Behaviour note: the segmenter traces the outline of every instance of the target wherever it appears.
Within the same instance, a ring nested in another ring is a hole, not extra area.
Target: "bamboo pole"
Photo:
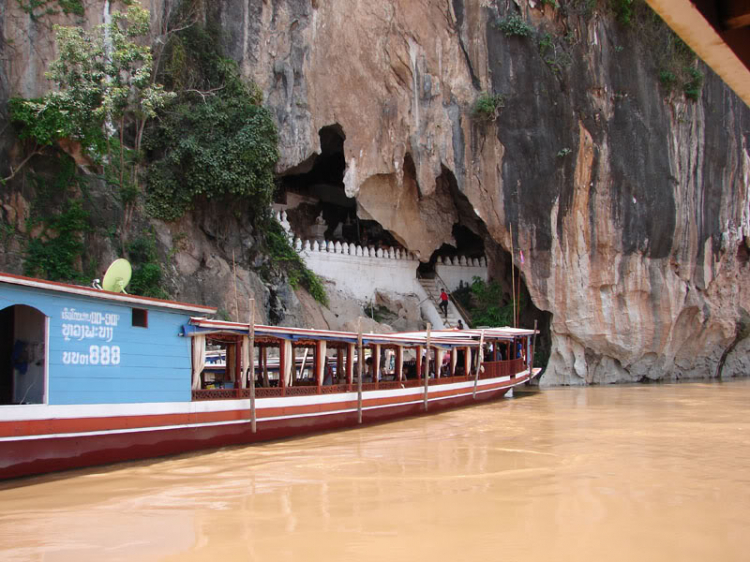
[[[357,365],[358,387],[358,423],[362,424],[363,419],[362,412],[362,394],[363,350],[362,330],[361,321],[361,316],[358,320],[357,355]]]
[[[428,321],[427,326],[426,349],[426,356],[424,374],[425,372],[424,381],[424,411],[427,412],[428,410],[429,374],[430,351],[431,325]]]
[[[255,322],[255,300],[250,298],[249,330],[250,334],[249,349],[249,362],[248,369],[250,374],[250,378],[249,382],[250,386],[251,425],[252,433],[256,433],[257,429],[255,390],[255,360],[254,356],[255,336],[255,330],[254,326]]]
[[[483,358],[484,334],[484,330],[481,331],[480,338],[479,353],[478,364],[475,375],[474,380],[473,394],[473,398],[476,399],[476,395],[478,384],[478,380],[480,372],[483,366]]]
[[[516,328],[516,311],[515,288],[515,278],[514,251],[513,234],[512,227],[512,223],[510,223],[510,231],[511,251],[512,269],[511,267],[512,287],[512,301],[513,323],[513,327]]]

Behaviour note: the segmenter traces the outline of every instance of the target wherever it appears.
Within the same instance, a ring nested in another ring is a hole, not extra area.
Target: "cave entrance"
[[[435,278],[438,260],[446,261],[447,259],[454,260],[459,260],[463,258],[480,260],[485,257],[485,243],[482,237],[460,222],[453,224],[452,233],[455,244],[444,244],[437,250],[433,252],[428,262],[420,263],[418,270],[418,277],[430,279]]]
[[[432,253],[428,262],[419,265],[418,276],[425,278],[441,277],[437,282],[448,288],[468,312],[472,310],[476,316],[470,319],[474,326],[494,324],[514,325],[512,309],[515,295],[517,311],[516,326],[532,329],[536,320],[540,334],[537,339],[536,366],[545,365],[551,345],[550,332],[552,314],[538,309],[533,303],[518,264],[518,249],[515,265],[509,251],[495,241],[478,213],[458,186],[454,174],[444,167],[436,183],[436,194],[445,200],[450,199],[456,211],[456,217],[452,228],[453,242],[444,244]],[[475,273],[484,283],[484,288],[476,294],[470,288]],[[448,262],[454,265],[453,269],[461,270],[456,276],[446,272]],[[443,276],[437,275],[438,271],[444,271]]]
[[[342,126],[335,124],[321,128],[319,132],[321,153],[313,156],[279,178],[280,188],[274,206],[279,210],[285,210],[292,230],[296,236],[306,240],[328,241],[353,243],[363,246],[402,248],[401,244],[375,220],[365,220],[358,217],[356,198],[346,196],[343,179],[346,167],[344,151],[345,135]]]
[[[445,243],[432,253],[429,260],[418,267],[418,276],[424,278],[434,278],[436,274],[436,264],[441,263],[459,262],[462,258],[466,260],[481,260],[487,256],[487,248],[497,246],[488,233],[485,224],[479,217],[465,195],[459,189],[454,175],[448,168],[442,167],[441,173],[436,182],[436,196],[442,200],[451,202],[456,211],[456,219],[452,227],[452,243]]]

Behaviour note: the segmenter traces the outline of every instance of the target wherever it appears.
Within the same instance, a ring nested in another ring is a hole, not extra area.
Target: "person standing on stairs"
[[[442,311],[445,318],[447,319],[448,311],[448,295],[443,287],[440,296],[440,307]]]

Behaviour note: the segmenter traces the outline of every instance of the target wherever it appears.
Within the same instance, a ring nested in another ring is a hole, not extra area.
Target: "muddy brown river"
[[[524,394],[487,405],[378,426],[299,439],[69,473],[0,484],[0,561],[13,561],[306,561],[609,561],[750,561],[750,379],[738,382],[552,389]]]

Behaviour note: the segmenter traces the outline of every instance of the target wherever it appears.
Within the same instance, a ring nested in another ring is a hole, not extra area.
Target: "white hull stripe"
[[[50,434],[4,437],[0,438],[0,443],[6,442],[85,437],[138,433],[157,431],[236,425],[241,424],[250,424],[252,420],[234,420],[215,422],[134,428],[70,433]],[[347,409],[270,417],[258,419],[256,423],[259,427],[265,422],[345,414],[358,412],[356,408]],[[400,402],[391,404],[372,406],[363,406],[363,411],[367,411],[419,404],[423,404],[423,399],[406,402]],[[470,396],[473,392],[473,387],[471,392],[440,397],[430,398],[428,403]],[[477,394],[481,394],[509,389],[519,383],[509,386],[503,386],[490,389],[477,389]]]
[[[198,414],[250,409],[250,399],[231,399],[227,400],[184,402],[118,404],[48,405],[16,405],[0,406],[0,422],[12,422],[65,419],[126,417],[139,416],[179,414]],[[357,400],[357,392],[335,394],[285,397],[257,398],[256,405],[258,411],[268,408],[306,406],[328,404]],[[408,396],[422,396],[424,391],[423,386],[413,388],[366,391],[363,395],[364,400]],[[430,393],[462,389],[473,389],[474,381],[429,386]],[[511,381],[509,376],[478,381],[478,390],[483,387]],[[518,379],[527,375],[528,371],[517,374]]]

